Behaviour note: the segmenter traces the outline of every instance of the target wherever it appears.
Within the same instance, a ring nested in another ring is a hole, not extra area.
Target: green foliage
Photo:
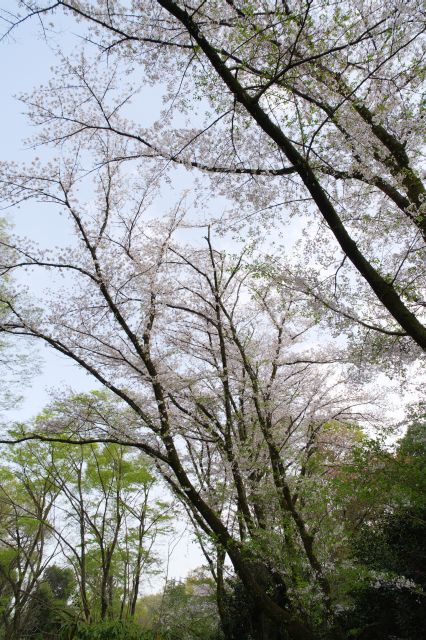
[[[64,568],[53,565],[46,569],[26,608],[25,619],[22,630],[23,637],[33,640],[42,640],[46,638],[57,638],[65,622],[74,617],[75,612],[68,604],[68,600],[71,596],[75,588],[75,581],[72,571],[68,568]]]
[[[353,606],[341,617],[348,639],[371,640],[389,640],[394,637],[400,640],[420,640],[419,632],[426,628],[425,601],[425,594],[414,591],[411,587],[398,586],[390,584],[364,588],[355,593]]]
[[[185,581],[178,581],[172,580],[168,582],[162,594],[142,598],[138,606],[137,617],[144,629],[152,634],[153,638],[160,640],[219,640],[221,636],[219,620],[215,596],[215,590],[211,580],[203,573],[190,575]]]
[[[426,486],[426,441],[423,421],[419,420],[411,424],[394,457],[389,457],[387,465],[381,469],[381,475],[387,476],[388,485],[387,506],[366,520],[353,539],[354,556],[361,568],[352,589],[352,603],[340,617],[349,637],[372,640],[386,640],[393,637],[403,640],[418,640],[420,629],[426,629],[426,507],[424,493]]]
[[[56,437],[63,438],[64,442],[29,442],[5,451],[0,469],[0,605],[3,616],[0,625],[8,636],[16,607],[12,598],[14,591],[23,594],[19,609],[19,640],[24,632],[28,638],[56,637],[62,627],[71,630],[78,619],[95,622],[108,619],[111,623],[132,618],[134,601],[138,594],[139,584],[146,574],[156,570],[158,560],[152,548],[156,535],[170,527],[171,514],[168,502],[151,499],[150,492],[156,480],[150,463],[138,450],[112,443],[87,444],[78,446],[66,442],[68,434],[84,433],[88,423],[123,429],[127,415],[109,394],[95,392],[63,398],[46,409],[31,426],[47,436],[53,428]],[[55,540],[65,552],[59,562],[66,562],[68,566],[49,565],[52,546]],[[9,432],[12,438],[29,432],[28,425],[18,425]],[[101,626],[96,632],[108,634]],[[119,634],[119,624],[113,633]],[[90,633],[82,627],[81,633]]]
[[[255,632],[254,625],[254,618],[257,612],[242,583],[237,580],[230,580],[227,585],[227,593],[225,603],[225,624],[227,640],[251,640],[254,636]]]
[[[43,579],[49,586],[53,596],[56,601],[66,604],[75,589],[75,579],[72,570],[68,567],[60,567],[56,565],[51,565],[46,568],[43,575]]]
[[[64,625],[59,636],[60,640],[151,640],[152,634],[143,631],[136,623],[120,621],[108,621],[89,624],[81,622],[75,623],[71,623]]]

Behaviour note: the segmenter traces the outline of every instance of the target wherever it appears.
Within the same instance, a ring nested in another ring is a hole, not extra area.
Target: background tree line
[[[171,507],[151,495],[155,480],[150,464],[141,455],[113,443],[89,444],[80,447],[64,444],[27,443],[12,451],[6,451],[1,471],[1,508],[2,512],[0,569],[2,627],[5,638],[49,637],[63,625],[76,621],[130,620],[134,618],[142,580],[156,570],[158,559],[152,548],[157,538],[170,525]],[[88,409],[91,398],[78,397],[70,399],[70,406],[84,413],[87,420],[96,417]],[[103,399],[102,409],[108,413],[108,403]],[[46,419],[45,414],[38,419]]]

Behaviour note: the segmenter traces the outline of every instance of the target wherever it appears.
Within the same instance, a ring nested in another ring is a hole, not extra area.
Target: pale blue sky
[[[2,81],[0,136],[2,142],[1,161],[10,160],[22,161],[31,157],[32,151],[26,149],[24,140],[32,136],[34,132],[27,119],[24,105],[16,98],[19,94],[30,91],[35,85],[43,83],[48,79],[51,67],[55,62],[53,51],[41,37],[35,21],[27,21],[0,43],[0,74]],[[24,398],[22,405],[14,409],[10,414],[11,418],[26,419],[38,412],[48,401],[48,389],[66,384],[81,388],[92,386],[86,375],[64,358],[48,349],[38,348],[42,363],[41,374],[34,379],[31,386],[19,390]],[[58,224],[53,224],[54,211],[42,206],[31,205],[23,207],[18,211],[9,211],[5,213],[6,218],[14,224],[16,232],[38,240],[48,237],[51,244],[62,244],[64,231]],[[69,48],[72,36],[64,31],[60,38]]]

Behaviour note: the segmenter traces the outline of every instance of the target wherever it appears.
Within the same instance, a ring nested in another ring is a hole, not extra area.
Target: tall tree
[[[45,568],[55,555],[56,547],[48,544],[53,507],[57,493],[51,474],[45,469],[41,459],[46,452],[42,444],[24,447],[11,453],[9,466],[3,465],[0,471],[1,476],[0,497],[2,516],[0,527],[0,580],[2,597],[1,608],[1,621],[6,637],[15,640],[21,638],[31,612],[31,604]]]
[[[94,429],[114,431],[120,433],[125,430],[128,413],[106,394],[99,391],[65,398],[50,405],[36,420],[36,429],[55,431],[59,441],[51,446],[47,463],[58,491],[58,508],[61,515],[52,532],[74,572],[79,591],[82,616],[86,621],[133,618],[141,584],[148,572],[155,569],[157,561],[153,548],[157,538],[168,528],[172,510],[169,503],[151,497],[156,480],[151,465],[137,450],[113,442],[96,442],[75,447],[66,442],[77,433],[79,438]]]
[[[54,639],[59,638],[64,625],[75,618],[77,612],[70,605],[69,601],[75,590],[75,583],[72,570],[68,567],[60,567],[56,565],[50,565],[45,569],[41,578],[28,603],[25,624],[21,632],[24,638],[39,638],[44,637]]]
[[[425,534],[426,521],[425,488],[426,442],[424,428],[424,408],[410,424],[394,455],[383,455],[380,466],[376,469],[376,473],[386,479],[388,485],[383,504],[363,523],[353,540],[356,562],[365,576],[352,586],[352,597],[340,614],[351,637],[367,640],[384,639],[394,636],[402,639],[413,640],[419,636],[419,630],[425,628],[426,572],[426,557]]]
[[[22,4],[17,23],[36,14],[39,18],[61,9],[87,24],[90,38],[102,51],[93,71],[85,58],[74,64],[63,63],[47,94],[44,90],[27,99],[35,123],[48,124],[41,136],[43,142],[75,139],[76,145],[85,144],[94,135],[110,148],[109,140],[120,139],[125,147],[117,153],[109,152],[106,162],[138,161],[141,157],[159,158],[161,168],[175,162],[211,175],[214,192],[234,192],[241,219],[241,205],[247,208],[246,215],[278,208],[284,200],[292,214],[310,202],[304,224],[308,230],[315,210],[320,218],[321,251],[330,277],[343,278],[338,297],[343,297],[345,287],[353,292],[342,301],[334,301],[331,288],[322,286],[320,279],[307,282],[311,291],[328,306],[366,327],[394,337],[408,336],[424,350],[426,341],[423,312],[424,288],[425,191],[420,163],[425,103],[422,98],[424,14],[421,2],[362,2],[314,3],[304,0],[281,3],[264,1],[255,3],[245,0],[191,3],[172,0],[160,0],[132,6],[86,2],[84,6],[66,2]],[[125,70],[141,64],[147,83],[166,83],[166,108],[152,130],[131,121],[126,106],[131,93],[118,98],[116,83]],[[98,69],[105,51],[118,64],[104,79]],[[13,190],[20,179],[30,188],[29,174],[5,178]],[[188,115],[184,127],[175,127],[175,114]],[[309,243],[310,250],[319,246],[311,235]],[[389,251],[381,251],[385,238]]]
[[[116,438],[79,443],[85,432],[104,429],[117,434],[125,430],[129,413],[105,393],[97,391],[86,395],[63,397],[46,408],[33,422],[39,432],[48,429],[55,434],[52,442],[23,443],[19,448],[5,449],[1,470],[0,507],[2,516],[0,528],[0,636],[13,640],[24,637],[39,637],[44,634],[54,637],[66,626],[72,631],[79,620],[89,623],[100,621],[128,621],[134,618],[140,591],[148,574],[158,569],[159,560],[154,549],[158,537],[168,531],[173,510],[168,503],[152,496],[156,480],[151,463],[135,447],[123,446]],[[17,424],[9,435],[18,440],[29,427]],[[72,590],[73,594],[72,608],[67,605]]]
[[[295,638],[312,638],[313,610],[290,589],[303,576],[309,581],[323,620],[331,621],[334,605],[326,543],[319,532],[334,521],[319,490],[310,501],[305,486],[316,487],[313,464],[318,446],[332,459],[321,438],[329,424],[354,421],[355,406],[362,402],[341,352],[324,350],[325,337],[315,335],[315,319],[303,300],[307,296],[348,321],[418,351],[426,346],[423,322],[423,198],[417,133],[421,130],[423,103],[417,97],[422,55],[419,44],[424,29],[418,4],[341,3],[202,2],[198,5],[162,0],[131,6],[57,3],[25,5],[21,19],[65,9],[87,25],[86,41],[96,42],[102,53],[92,61],[82,54],[77,62],[63,60],[51,85],[26,99],[34,122],[41,126],[39,141],[61,145],[61,159],[25,168],[4,165],[2,176],[3,196],[11,204],[36,199],[65,212],[75,231],[75,246],[68,251],[47,254],[17,241],[3,243],[14,255],[6,258],[3,270],[45,268],[70,276],[57,299],[30,311],[18,299],[7,302],[8,318],[1,324],[6,332],[40,339],[78,363],[127,404],[131,411],[125,431],[93,425],[93,437],[134,445],[151,456],[200,529],[226,551],[256,608]],[[236,202],[231,220],[259,217],[258,210],[272,211],[285,201],[284,213],[304,213],[308,275],[292,275],[291,287],[285,287],[279,273],[273,277],[246,264],[244,255],[230,260],[214,247],[208,230],[205,249],[180,247],[173,237],[181,231],[182,202],[167,220],[154,221],[149,207],[161,177],[173,163],[204,172],[214,190]],[[163,83],[166,108],[149,131],[131,121],[127,94],[120,91],[120,80],[141,62],[147,83]],[[383,102],[394,86],[390,111]],[[129,161],[137,164],[133,173],[126,168]],[[110,66],[101,70],[105,52]],[[313,229],[315,211],[320,224]],[[307,349],[297,343],[303,335]]]
[[[351,367],[338,368],[339,354],[322,349],[303,351],[300,337],[316,330],[314,322],[298,319],[298,302],[284,297],[282,291],[246,266],[244,255],[230,258],[215,249],[208,233],[206,247],[195,252],[173,243],[174,218],[161,238],[155,225],[155,237],[143,238],[133,225],[123,221],[124,237],[116,238],[118,224],[110,208],[100,227],[102,246],[74,207],[70,207],[80,229],[83,249],[81,256],[74,250],[72,263],[59,263],[58,268],[82,274],[84,296],[72,301],[63,297],[64,308],[38,327],[21,320],[11,331],[37,336],[77,361],[127,404],[131,411],[126,426],[90,420],[82,433],[71,420],[70,428],[78,440],[90,428],[91,437],[133,444],[157,461],[157,466],[173,490],[187,506],[198,526],[225,549],[258,610],[286,628],[293,638],[309,637],[313,634],[298,612],[304,605],[290,589],[301,573],[308,576],[322,616],[329,619],[333,605],[325,552],[319,533],[323,513],[308,508],[301,492],[307,464],[324,425],[334,419],[353,421],[364,398],[351,383]],[[110,250],[121,257],[121,269],[111,271]],[[58,432],[55,420],[46,421],[47,436]],[[304,614],[311,619],[310,603]],[[35,260],[36,268],[46,263]],[[86,292],[86,278],[92,285]],[[138,206],[132,216],[140,216]]]

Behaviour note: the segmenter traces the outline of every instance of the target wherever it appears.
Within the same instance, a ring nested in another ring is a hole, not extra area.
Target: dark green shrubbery
[[[151,640],[152,636],[149,632],[142,631],[140,627],[134,623],[121,621],[105,621],[90,624],[86,623],[74,623],[69,625],[65,625],[62,629],[60,639],[63,640]]]

